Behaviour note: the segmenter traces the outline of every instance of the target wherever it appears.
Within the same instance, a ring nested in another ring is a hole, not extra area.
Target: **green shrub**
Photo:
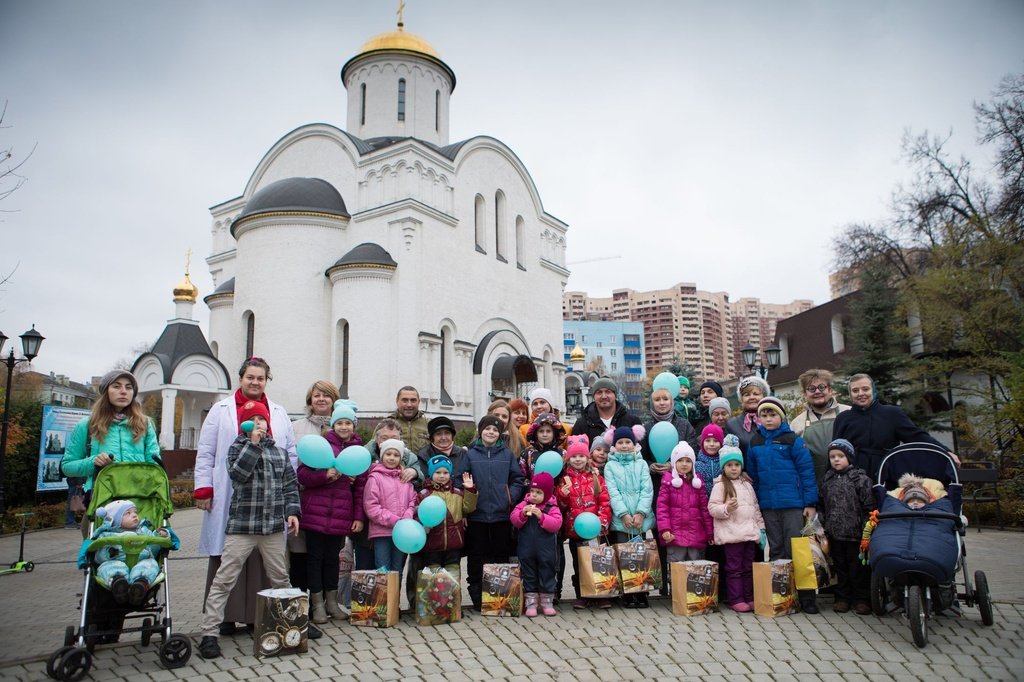
[[[464,427],[457,432],[454,439],[455,444],[463,447],[467,447],[471,445],[476,435],[476,429],[473,427]]]

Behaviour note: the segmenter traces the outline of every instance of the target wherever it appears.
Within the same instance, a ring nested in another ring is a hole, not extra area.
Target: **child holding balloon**
[[[452,564],[458,567],[463,546],[466,524],[466,517],[476,509],[478,496],[471,474],[467,471],[462,474],[462,489],[454,488],[452,478],[453,465],[449,457],[440,454],[432,457],[428,462],[428,479],[419,495],[418,514],[421,522],[428,528],[426,543],[423,549],[423,565],[428,566],[444,566]],[[440,500],[441,506],[436,504],[431,500]]]
[[[413,485],[401,481],[402,461],[405,444],[399,439],[387,439],[380,446],[380,461],[371,466],[364,489],[364,509],[369,522],[368,536],[373,546],[374,566],[401,573],[407,556],[396,544],[392,536],[393,529],[400,519],[413,519],[416,506],[416,495]]]
[[[553,616],[557,614],[554,604],[558,563],[557,550],[560,546],[557,539],[562,523],[562,516],[553,496],[554,484],[552,476],[546,472],[538,472],[529,484],[529,491],[524,499],[516,506],[511,515],[511,523],[519,529],[518,550],[525,600],[524,616],[535,617],[538,613],[538,601],[544,616]]]
[[[615,445],[604,471],[612,512],[611,541],[616,544],[627,542],[636,537],[644,537],[653,526],[655,521],[652,506],[654,492],[650,474],[637,443],[645,434],[644,427],[638,425],[631,428],[624,426],[606,432],[605,438]],[[625,608],[648,608],[647,593],[635,593],[622,596]]]
[[[527,432],[528,447],[520,454],[519,462],[523,475],[527,481],[531,480],[538,459],[546,452],[554,452],[561,461],[563,452],[559,445],[564,440],[565,428],[554,413],[541,413],[530,426]]]
[[[608,492],[604,480],[594,469],[589,450],[588,436],[584,435],[569,436],[565,460],[565,471],[561,479],[562,484],[557,490],[557,497],[564,516],[563,533],[568,538],[574,573],[572,580],[575,593],[574,609],[581,610],[589,606],[588,600],[582,598],[579,579],[579,567],[578,548],[599,535],[606,535],[612,518]],[[597,601],[600,608],[610,608],[611,600],[604,598]]]
[[[349,476],[341,473],[333,461],[326,467],[309,466],[301,456],[296,475],[302,487],[300,495],[302,514],[299,527],[305,532],[307,552],[307,582],[310,592],[311,618],[316,625],[326,623],[330,618],[341,619],[345,616],[339,605],[338,594],[340,554],[348,536],[362,530],[366,519],[363,504],[366,475]],[[331,418],[331,429],[325,437],[334,455],[339,455],[345,447],[362,444],[353,431],[355,416],[351,406],[338,401]]]

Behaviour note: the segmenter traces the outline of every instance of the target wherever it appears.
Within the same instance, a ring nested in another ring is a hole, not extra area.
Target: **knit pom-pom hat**
[[[680,476],[676,468],[676,463],[681,459],[689,459],[694,467],[691,471],[692,475],[691,485],[696,489],[702,488],[702,480],[696,475],[695,468],[696,458],[692,448],[686,441],[680,441],[672,450],[670,458],[670,465],[672,478],[671,485],[677,488],[681,487],[685,480]]]
[[[553,440],[553,444],[558,444],[564,439],[565,433],[565,428],[554,413],[541,413],[535,420],[528,429],[527,438],[530,443],[536,447],[540,447],[537,438],[537,433],[540,428],[545,425],[551,427],[554,433]]]
[[[619,439],[626,438],[630,440],[635,444],[643,438],[646,433],[644,426],[638,424],[632,427],[622,426],[615,428],[610,427],[603,435],[603,438],[613,449],[615,444]]]
[[[728,445],[727,446],[723,446],[719,453],[719,461],[720,467],[724,469],[726,464],[731,461],[737,461],[742,467],[743,463],[743,456],[740,447]]]
[[[126,512],[131,509],[137,509],[135,503],[130,500],[114,500],[96,510],[97,516],[109,522],[112,527],[119,527]]]
[[[570,436],[567,441],[567,445],[564,460],[567,462],[573,455],[581,455],[589,458],[590,454],[590,448],[589,439],[586,434]]]
[[[702,430],[700,434],[700,444],[702,448],[705,440],[709,437],[719,441],[721,443],[724,437],[724,433],[720,427],[714,424],[707,424]]]
[[[346,419],[356,425],[356,413],[357,407],[355,403],[347,399],[341,399],[335,401],[330,424],[333,427],[336,422],[342,419]]]

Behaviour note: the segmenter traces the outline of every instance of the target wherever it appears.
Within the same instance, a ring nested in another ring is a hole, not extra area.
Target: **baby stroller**
[[[80,607],[81,615],[79,627],[69,625],[66,629],[64,646],[52,652],[47,664],[47,672],[50,677],[67,682],[79,681],[88,673],[92,663],[92,654],[97,644],[117,641],[121,634],[139,632],[144,646],[148,646],[153,635],[159,635],[162,643],[159,650],[160,661],[167,669],[184,666],[193,652],[189,637],[172,633],[167,555],[172,546],[171,538],[145,536],[117,535],[93,539],[86,549],[88,558]],[[99,469],[95,477],[91,500],[86,511],[90,519],[90,537],[95,530],[97,509],[114,500],[129,499],[135,503],[140,518],[148,520],[154,528],[166,527],[173,510],[168,479],[162,467],[155,464],[140,462],[114,463]],[[124,551],[125,561],[131,568],[145,548],[160,547],[156,559],[161,569],[141,604],[136,606],[116,603],[109,589],[96,574],[94,555],[101,547],[117,543]],[[136,625],[125,627],[125,620]]]
[[[993,608],[984,571],[977,571],[972,578],[968,570],[964,541],[966,526],[961,514],[962,489],[954,463],[945,450],[932,444],[910,443],[895,448],[882,461],[874,490],[879,510],[877,526],[870,537],[871,599],[873,611],[880,617],[890,610],[902,610],[909,620],[915,645],[920,648],[927,644],[927,620],[936,614],[956,607],[956,600],[961,598],[968,607],[978,606],[984,625],[989,626],[994,623]],[[897,489],[900,476],[906,473],[937,480],[944,485],[948,494],[914,511],[887,491]],[[957,591],[956,573],[962,571],[962,591]]]

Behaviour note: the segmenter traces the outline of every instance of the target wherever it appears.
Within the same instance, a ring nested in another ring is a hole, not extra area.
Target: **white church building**
[[[209,346],[213,356],[228,370],[235,389],[237,368],[247,356],[263,357],[273,368],[267,395],[294,414],[302,413],[306,390],[315,380],[328,378],[359,405],[361,415],[380,416],[394,410],[396,389],[408,383],[419,388],[424,412],[475,421],[493,398],[521,396],[534,385],[547,386],[555,397],[565,396],[562,344],[561,294],[569,274],[565,261],[567,225],[544,211],[537,187],[517,154],[497,139],[482,135],[455,142],[449,141],[449,107],[456,75],[427,41],[405,31],[400,22],[397,30],[371,38],[342,68],[341,78],[348,97],[346,130],[319,122],[298,127],[273,144],[251,174],[241,195],[212,206],[212,249],[206,260],[216,288],[204,301],[210,307]]]

